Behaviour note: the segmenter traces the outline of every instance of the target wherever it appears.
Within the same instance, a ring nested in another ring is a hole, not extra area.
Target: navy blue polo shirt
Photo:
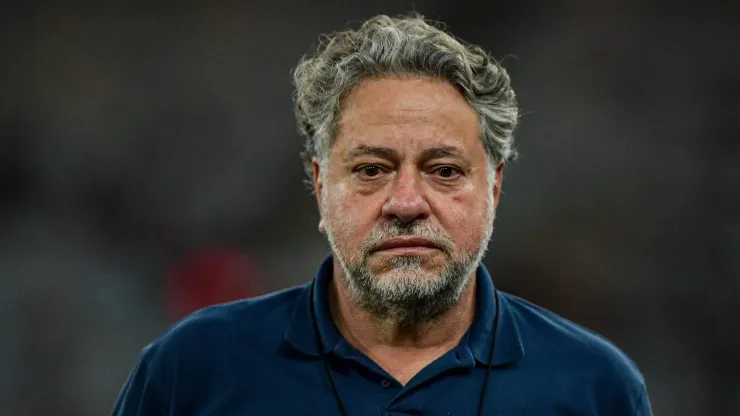
[[[635,365],[615,346],[603,338],[546,310],[506,293],[496,292],[489,274],[482,265],[477,268],[477,309],[473,323],[458,345],[424,369],[403,386],[343,338],[333,324],[327,299],[332,273],[332,260],[327,258],[316,275],[316,291],[308,284],[260,297],[206,308],[182,320],[144,349],[123,389],[113,412],[115,416],[194,415],[200,416],[263,415],[340,415],[320,356],[325,353],[340,396],[349,416],[410,415],[475,415],[486,370],[495,312],[494,293],[497,293],[500,316],[490,377],[485,396],[484,415],[595,415],[606,416],[651,415],[651,410],[644,380]],[[318,350],[310,307],[312,295],[323,351]]]

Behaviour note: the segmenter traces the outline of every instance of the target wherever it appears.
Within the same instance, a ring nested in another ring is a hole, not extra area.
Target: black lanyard
[[[348,416],[347,412],[344,406],[335,384],[326,355],[323,352],[323,347],[317,322],[314,307],[315,286],[316,280],[313,280],[310,294],[310,306],[313,324],[318,350],[318,352],[321,356],[330,386],[338,408],[342,416]],[[477,414],[479,416],[483,416],[483,409],[494,353],[499,322],[499,308],[497,291],[495,287],[493,292],[495,311],[490,348],[487,362],[485,375],[481,390]]]

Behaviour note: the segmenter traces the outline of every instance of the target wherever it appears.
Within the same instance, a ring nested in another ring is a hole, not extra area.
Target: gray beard
[[[335,257],[342,268],[350,292],[359,306],[375,316],[404,327],[418,327],[435,321],[454,306],[461,298],[487,248],[487,244],[492,230],[487,232],[478,251],[455,256],[452,241],[418,223],[404,224],[394,223],[373,232],[358,256],[345,257],[338,248],[331,231],[331,227],[327,224],[327,235]],[[375,246],[385,239],[403,235],[423,236],[431,239],[441,246],[446,258],[446,263],[435,277],[422,277],[424,258],[419,256],[405,256],[393,258],[390,263],[390,268],[395,275],[380,279],[368,266],[368,258]]]

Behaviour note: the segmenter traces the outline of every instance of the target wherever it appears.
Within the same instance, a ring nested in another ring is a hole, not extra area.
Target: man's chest
[[[190,388],[180,390],[188,393],[179,397],[175,390],[171,415],[213,416],[270,415],[340,415],[338,400],[342,403],[349,416],[452,415],[476,415],[482,391],[483,376],[474,369],[458,374],[448,374],[413,387],[400,387],[387,380],[349,368],[332,369],[337,392],[335,397],[322,364],[314,368],[308,366],[300,371],[267,371],[218,379],[191,381]],[[582,402],[565,400],[560,388],[543,381],[538,389],[532,389],[514,378],[503,376],[498,377],[494,371],[484,394],[483,415],[593,415],[585,405],[590,399],[586,397],[587,390],[583,391]]]

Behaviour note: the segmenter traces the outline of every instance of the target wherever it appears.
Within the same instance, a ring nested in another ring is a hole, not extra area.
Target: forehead
[[[455,147],[466,153],[475,153],[483,151],[480,135],[480,120],[477,113],[457,89],[447,82],[434,79],[397,78],[365,80],[353,90],[344,100],[341,108],[336,142],[333,144],[337,151],[349,151],[357,146],[370,145],[381,145],[411,152],[423,150],[430,147]]]

